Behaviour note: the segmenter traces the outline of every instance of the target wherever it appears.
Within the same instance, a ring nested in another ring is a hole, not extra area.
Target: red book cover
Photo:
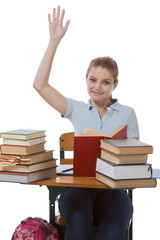
[[[113,136],[112,137],[102,136],[78,136],[74,137],[74,157],[73,172],[73,176],[90,177],[95,177],[95,173],[97,157],[100,157],[101,152],[100,145],[100,140],[103,139],[107,139],[111,138],[118,139],[122,139],[127,138],[127,126],[125,126],[125,127]]]

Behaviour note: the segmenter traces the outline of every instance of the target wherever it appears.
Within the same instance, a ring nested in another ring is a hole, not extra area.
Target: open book
[[[122,139],[127,138],[127,126],[121,126],[116,129],[106,136],[105,136],[97,131],[90,129],[84,129],[84,133],[79,136],[75,136],[74,139],[74,159],[73,172],[73,176],[87,176],[94,177],[95,175],[96,163],[97,157],[100,157],[101,153],[100,144],[100,140],[103,139],[108,139],[112,138],[117,139]]]
[[[107,136],[100,132],[96,130],[88,128],[84,128],[83,131],[84,132],[79,135],[80,136],[104,136],[108,138],[127,138],[127,126],[119,126],[119,127],[109,133]]]

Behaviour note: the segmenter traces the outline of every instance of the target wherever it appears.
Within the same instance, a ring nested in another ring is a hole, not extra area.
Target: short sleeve
[[[72,100],[70,98],[66,98],[67,102],[67,109],[65,115],[60,115],[64,118],[66,118],[70,119],[71,118],[72,110]]]

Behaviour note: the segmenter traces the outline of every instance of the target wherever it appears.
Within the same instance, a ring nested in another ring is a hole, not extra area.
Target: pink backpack
[[[49,223],[45,220],[41,218],[34,218],[28,217],[27,219],[23,221],[16,227],[15,231],[12,236],[12,240],[58,240],[58,233],[56,229],[53,225]]]

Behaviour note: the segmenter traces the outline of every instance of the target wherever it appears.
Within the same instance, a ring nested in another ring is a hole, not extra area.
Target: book
[[[73,175],[73,165],[71,164],[60,164],[59,166],[58,164],[56,171],[57,175]]]
[[[145,164],[147,162],[148,154],[132,154],[128,155],[130,154],[125,155],[115,154],[106,150],[101,148],[101,158],[105,159],[106,160],[115,164]]]
[[[44,152],[34,153],[36,154],[24,155],[14,155],[0,154],[0,162],[6,161],[10,159],[15,159],[19,160],[19,163],[29,164],[41,162],[45,160],[53,159],[53,150],[45,150]]]
[[[104,134],[96,130],[88,128],[84,128],[83,131],[83,133],[80,133],[79,136],[106,136]]]
[[[93,177],[95,176],[96,162],[98,156],[99,158],[101,153],[100,144],[100,140],[103,139],[111,138],[111,135],[110,137],[106,136],[92,136],[86,135],[88,136],[75,136],[74,139],[74,157],[73,172],[73,176],[79,176],[86,177],[84,176]],[[122,139],[127,137],[127,126],[125,126],[120,128],[120,133],[118,134],[117,131],[119,130],[115,131],[115,135],[112,134],[112,138],[116,138],[118,136],[118,138],[122,138]]]
[[[53,167],[57,166],[56,165],[56,160],[58,159],[49,159],[51,160],[46,160],[42,162],[38,163],[30,164],[25,164],[9,165],[1,165],[0,167],[0,171],[5,171],[3,170],[14,172],[26,172],[28,173],[37,171]]]
[[[121,140],[122,136],[121,135],[125,136],[122,138],[127,138],[127,127],[126,125],[124,126],[120,126],[118,127],[114,130],[110,132],[107,136],[103,134],[103,133],[93,129],[88,128],[84,128],[83,131],[83,133],[80,133],[79,136],[106,136],[107,138],[111,138],[113,137],[117,139],[120,138]]]
[[[16,130],[9,131],[3,132],[1,134],[1,138],[5,138],[18,139],[22,139],[26,140],[40,137],[44,137],[45,135],[45,130],[36,130],[22,129],[18,129]]]
[[[0,181],[3,182],[10,182],[25,183],[29,183],[35,181],[41,180],[49,178],[56,177],[56,167],[51,167],[53,168],[50,168],[42,170],[29,173],[9,172],[11,171],[0,171]]]
[[[130,138],[128,139],[102,139],[100,145],[100,147],[116,154],[149,154],[153,153],[153,148],[151,145],[147,144],[135,139]]]
[[[116,180],[125,179],[140,179],[151,178],[152,176],[152,168],[150,164],[140,164],[120,165],[116,165],[112,163],[110,163],[103,159],[99,158],[97,158],[96,171],[97,172],[102,174],[106,176]]]
[[[0,164],[16,164],[20,163],[20,161],[19,157],[11,155],[1,154],[0,155]]]
[[[107,138],[122,139],[127,138],[127,125],[123,126],[120,126],[112,131],[107,135]]]
[[[122,180],[114,180],[97,172],[96,171],[96,175],[95,180],[96,180],[110,187],[110,188],[117,189],[126,189],[139,188],[143,188],[156,187],[157,183],[156,179],[152,178],[144,179],[138,179]]]
[[[2,154],[6,154],[19,155],[27,155],[36,153],[41,152],[43,152],[45,150],[44,145],[46,143],[41,143],[36,145],[30,146],[20,146],[14,145],[16,146],[12,145],[1,145],[1,150]]]
[[[3,144],[10,145],[15,145],[26,146],[30,146],[46,142],[45,137],[39,137],[41,138],[37,138],[28,140],[20,140],[14,139],[4,138],[3,140]]]
[[[22,155],[18,156],[20,159],[21,163],[29,164],[41,162],[45,160],[48,160],[53,158],[53,150],[45,150],[44,152],[34,153],[36,154]]]

